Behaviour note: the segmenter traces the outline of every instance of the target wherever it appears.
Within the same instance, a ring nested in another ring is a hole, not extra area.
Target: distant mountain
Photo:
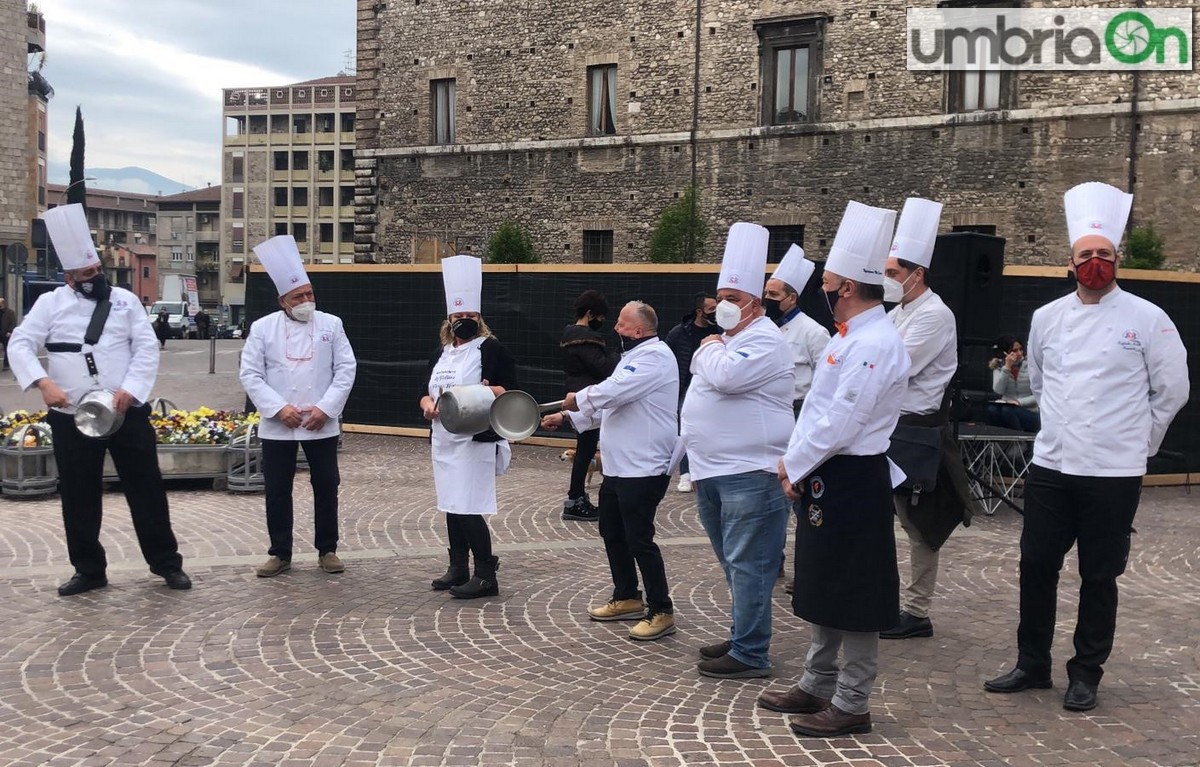
[[[85,171],[85,176],[96,178],[85,183],[88,187],[93,188],[151,195],[170,195],[192,190],[196,187],[188,186],[143,168],[137,167],[127,167],[118,169],[104,168],[90,168]],[[53,183],[67,184],[69,180],[69,168],[65,165],[57,165],[52,163],[49,169],[49,180]]]

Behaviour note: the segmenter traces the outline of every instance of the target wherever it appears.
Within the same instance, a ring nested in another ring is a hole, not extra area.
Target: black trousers
[[[171,525],[165,487],[158,464],[155,433],[149,422],[150,405],[128,408],[122,426],[107,439],[86,438],[75,426],[73,416],[51,409],[46,417],[52,432],[53,448],[59,474],[59,488],[69,559],[77,572],[89,576],[105,575],[107,563],[105,551],[99,540],[102,519],[103,471],[105,452],[111,454],[131,515],[141,552],[152,572],[161,576],[181,569],[182,561]]]
[[[1017,667],[1036,676],[1051,672],[1051,649],[1056,618],[1057,586],[1065,555],[1077,542],[1081,583],[1074,640],[1075,656],[1066,664],[1069,679],[1098,685],[1113,645],[1118,601],[1117,579],[1125,570],[1130,549],[1130,534],[1140,498],[1142,477],[1075,477],[1035,465],[1031,467],[1025,486],[1024,524],[1021,538],[1019,651]]]
[[[655,531],[654,520],[657,508],[664,496],[670,479],[667,475],[633,478],[605,477],[599,491],[599,531],[603,540],[614,584],[613,600],[634,599],[639,598],[638,573],[640,569],[648,606],[651,612],[673,612],[673,606],[669,593],[663,558],[654,538]]]
[[[589,466],[597,452],[600,434],[600,430],[597,428],[576,434],[576,452],[572,466],[568,495],[568,499],[575,500],[585,495],[585,482]]]
[[[340,481],[337,459],[337,436],[314,440],[262,440],[267,525],[270,541],[269,554],[290,562],[293,549],[293,485],[296,469],[298,445],[302,445],[309,465],[310,482],[314,497],[314,545],[319,555],[336,551],[338,542],[338,488]]]
[[[485,515],[446,513],[446,521],[448,540],[452,552],[465,552],[469,550],[477,563],[492,558],[492,541]]]

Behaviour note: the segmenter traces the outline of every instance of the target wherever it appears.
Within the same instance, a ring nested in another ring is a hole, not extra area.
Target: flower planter
[[[52,494],[57,491],[58,475],[52,447],[39,445],[39,441],[48,441],[49,427],[44,424],[38,423],[21,427],[14,434],[15,444],[0,446],[0,492],[7,496],[30,497]],[[39,435],[46,439],[39,440]]]

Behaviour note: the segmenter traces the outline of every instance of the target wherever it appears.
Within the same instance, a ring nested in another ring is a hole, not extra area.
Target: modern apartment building
[[[244,285],[239,278],[254,245],[276,234],[293,234],[304,257],[311,263],[349,263],[354,261],[354,163],[356,104],[356,78],[342,75],[287,85],[224,89],[223,96],[225,127],[220,211],[223,272],[239,279],[231,283],[225,300],[233,306],[244,304]]]
[[[160,278],[173,274],[196,275],[199,304],[211,313],[223,304],[223,285],[230,276],[227,270],[222,271],[220,214],[221,186],[212,186],[187,192],[158,198],[157,271]]]

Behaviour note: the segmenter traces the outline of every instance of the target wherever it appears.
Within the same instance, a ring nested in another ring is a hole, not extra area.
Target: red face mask
[[[1114,262],[1097,257],[1093,257],[1075,267],[1076,280],[1086,288],[1096,291],[1104,290],[1115,278],[1116,267]]]

